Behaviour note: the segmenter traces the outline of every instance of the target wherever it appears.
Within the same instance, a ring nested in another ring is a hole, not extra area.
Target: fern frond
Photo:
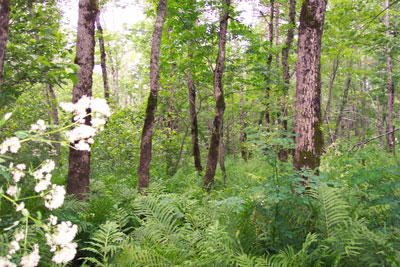
[[[335,230],[339,229],[337,226],[344,224],[349,218],[348,209],[348,205],[341,195],[339,189],[329,187],[325,184],[315,189],[310,189],[310,196],[314,198],[318,201],[320,210],[317,219],[317,228],[322,235],[329,238],[335,235]]]
[[[120,227],[117,223],[113,221],[109,221],[101,225],[97,231],[92,235],[91,240],[87,242],[88,246],[89,247],[83,248],[83,250],[91,252],[96,255],[99,259],[91,257],[84,257],[84,259],[90,262],[99,266],[103,266],[108,263],[110,257],[111,258],[123,248],[123,244],[126,238],[126,235],[120,231]],[[98,265],[100,261],[103,264]],[[92,259],[96,259],[95,261]]]

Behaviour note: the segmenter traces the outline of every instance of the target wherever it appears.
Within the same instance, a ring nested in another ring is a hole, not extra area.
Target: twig
[[[368,141],[358,143],[354,145],[351,149],[352,150],[356,147],[358,146],[359,147],[368,143],[379,138],[391,133],[395,133],[393,132],[400,130],[400,126],[399,128],[397,128],[392,131],[390,131],[380,135],[367,140]]]

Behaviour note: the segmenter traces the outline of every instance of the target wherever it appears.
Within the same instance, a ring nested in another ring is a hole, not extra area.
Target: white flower
[[[21,147],[20,144],[19,139],[16,137],[12,137],[4,140],[0,148],[0,154],[5,154],[8,150],[13,153],[17,153],[20,147]]]
[[[44,172],[50,173],[55,167],[55,162],[53,160],[47,159],[45,164],[43,165],[41,169],[42,169],[43,173]]]
[[[37,131],[42,132],[46,129],[45,122],[43,120],[39,119],[36,123],[37,124],[32,124],[31,126],[31,130],[33,131]]]
[[[5,267],[16,267],[16,264],[15,264],[11,262],[7,259],[2,257],[0,257],[0,266]]]
[[[52,225],[56,225],[57,223],[58,218],[56,216],[50,215],[49,218],[51,226]]]
[[[75,257],[77,250],[76,251],[77,245],[76,243],[70,243],[63,247],[62,248],[62,249],[55,252],[52,258],[52,261],[58,264],[62,264],[61,263],[65,264],[70,261]]]
[[[86,96],[87,95],[83,95],[75,105],[75,107],[74,109],[77,114],[85,114],[86,116],[86,111],[89,107],[90,109],[91,102],[91,98]]]
[[[93,137],[96,133],[96,129],[92,127],[87,125],[81,124],[81,125],[77,127],[70,131],[66,132],[66,134],[68,138],[68,140],[72,143],[78,140],[89,138]]]
[[[43,169],[39,169],[34,172],[33,173],[34,178],[37,179],[42,179],[44,176],[42,170]]]
[[[16,196],[18,189],[16,186],[9,186],[6,192],[7,194],[13,197]]]
[[[43,180],[40,180],[38,184],[35,187],[35,191],[38,192],[38,193],[47,189],[50,184],[51,186],[51,182],[46,179],[41,179]]]
[[[94,139],[92,138],[90,138],[86,141],[90,144],[93,144],[94,143]]]
[[[72,242],[78,230],[77,225],[72,224],[70,221],[64,221],[57,225],[57,229],[55,233],[51,236],[51,244],[57,245],[62,247],[67,245]]]
[[[28,255],[23,256],[21,259],[21,263],[20,263],[22,267],[34,267],[38,265],[40,258],[39,253],[39,249],[38,244],[35,244],[34,246],[34,250]]]
[[[50,210],[56,209],[62,206],[66,192],[63,186],[53,185],[52,188],[52,190],[46,195],[45,206]]]
[[[90,151],[90,147],[89,144],[84,141],[85,140],[81,140],[76,144],[74,145],[77,150],[86,151]]]
[[[18,212],[24,209],[25,207],[24,202],[21,202],[18,206],[17,204],[16,211]]]
[[[70,113],[74,111],[74,107],[75,107],[73,103],[68,102],[68,103],[63,102],[59,104],[61,105],[60,106],[64,111],[69,112],[70,112]]]
[[[13,171],[12,170],[13,178],[14,182],[17,183],[19,182],[21,178],[25,176],[25,173],[17,169]]]
[[[20,232],[16,232],[14,236],[16,241],[18,242],[22,240],[22,238],[23,240],[25,236],[23,231],[18,231]]]
[[[13,241],[10,243],[11,249],[10,249],[8,254],[11,255],[16,253],[14,252],[17,252],[20,248],[20,247],[18,242],[14,240],[15,241]]]
[[[8,113],[6,113],[4,117],[5,120],[7,120],[11,117],[12,113],[10,112]]]
[[[110,109],[108,105],[106,100],[105,99],[95,98],[93,100],[92,98],[92,103],[91,108],[92,112],[97,112],[102,114],[108,117],[111,115]]]
[[[107,122],[103,119],[99,118],[93,118],[91,121],[92,125],[94,128],[98,128],[104,125]]]
[[[23,171],[26,167],[26,165],[24,164],[18,164],[17,166],[16,164],[16,169]]]

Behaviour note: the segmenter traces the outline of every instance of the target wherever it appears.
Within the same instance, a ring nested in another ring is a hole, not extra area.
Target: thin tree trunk
[[[352,76],[351,75],[352,62],[350,62],[349,67],[350,70],[349,71],[347,75],[345,87],[343,93],[342,100],[338,116],[337,118],[335,130],[333,138],[334,138],[333,142],[335,142],[337,138],[339,132],[340,126],[343,116],[344,109],[347,103],[348,97],[348,93],[350,88]]]
[[[107,71],[106,59],[105,44],[104,45],[103,30],[100,21],[100,10],[96,18],[96,24],[99,35],[98,39],[99,41],[100,52],[101,60],[101,65],[103,81],[104,91],[104,97],[109,105],[110,95]]]
[[[328,123],[330,116],[329,116],[330,111],[331,103],[333,88],[334,83],[339,64],[339,59],[340,51],[332,62],[332,72],[330,78],[329,85],[329,89],[328,98],[325,110],[324,115],[323,123]]]
[[[225,145],[223,139],[223,126],[221,126],[222,130],[221,131],[219,147],[219,149],[218,154],[219,152],[218,158],[219,164],[222,172],[223,178],[223,184],[225,187],[226,181],[226,177],[225,160]]]
[[[365,97],[366,85],[366,78],[365,73],[360,81],[361,100],[361,107],[360,116],[362,131],[362,142],[365,142],[366,138],[366,130],[364,112],[366,111],[366,107],[365,105],[366,101]],[[359,62],[359,70],[361,73],[362,69],[361,62]]]
[[[176,125],[172,115],[173,114],[175,109],[174,106],[174,101],[175,85],[173,84],[171,84],[169,89],[170,89],[169,101],[169,105],[167,113],[167,119],[168,137],[170,137],[172,133],[176,128]],[[176,64],[172,64],[172,68],[171,81],[175,74]]]
[[[190,115],[191,125],[192,147],[192,153],[194,160],[195,167],[198,172],[202,172],[203,168],[201,164],[201,157],[199,145],[198,134],[198,127],[196,107],[196,90],[193,78],[192,77],[191,70],[190,66],[187,70],[187,75],[188,91],[189,99]],[[194,55],[190,54],[189,55],[190,60],[192,60],[193,56]]]
[[[59,125],[58,109],[57,105],[56,96],[53,88],[51,84],[47,83],[46,85],[47,89],[47,99],[49,107],[49,111],[54,125]],[[54,146],[56,153],[56,162],[57,166],[59,166],[60,152],[60,142],[59,144],[60,138],[60,133],[56,131],[53,135],[54,141],[55,141]]]
[[[0,88],[2,84],[2,83],[4,63],[5,61],[6,48],[8,40],[9,22],[10,4],[9,0],[0,0]]]
[[[377,127],[380,138],[379,136],[379,144],[382,149],[383,146],[383,141],[382,137],[383,131],[383,127],[381,117],[381,108],[379,96],[376,96],[377,108]]]
[[[279,3],[276,3],[275,10],[276,8],[276,13],[275,20],[276,22],[274,26],[275,26],[275,47],[277,50],[276,54],[275,55],[275,61],[276,67],[279,71],[280,67],[280,62],[279,53],[277,48],[279,47],[279,24],[280,8]]]
[[[392,69],[391,54],[390,56],[391,50],[389,41],[390,34],[389,29],[390,25],[389,16],[389,0],[385,0],[385,7],[386,9],[384,21],[385,21],[385,27],[386,29],[385,34],[387,39],[386,48],[386,54],[387,76],[388,76],[387,80],[388,102],[388,115],[386,132],[389,132],[386,136],[388,151],[390,152],[394,150],[394,134],[393,117],[394,95],[394,91],[392,73]]]
[[[222,126],[223,118],[225,107],[225,103],[224,99],[223,90],[222,78],[224,70],[225,64],[226,39],[228,25],[229,13],[229,9],[231,0],[223,0],[222,3],[223,4],[221,17],[220,20],[219,43],[218,54],[216,62],[216,66],[214,72],[214,90],[216,105],[215,116],[211,136],[206,172],[204,177],[203,188],[205,191],[209,192],[214,182],[215,173],[218,160],[218,151]]]
[[[182,158],[182,154],[184,145],[185,144],[188,133],[188,127],[186,127],[184,136],[180,146],[179,155],[178,153],[178,158],[174,166],[174,168],[172,174],[173,176],[176,173],[177,169]]]
[[[296,96],[295,107],[296,111],[295,142],[295,146],[294,165],[297,170],[304,168],[317,169],[317,174],[320,163],[321,152],[323,145],[323,140],[321,116],[321,87],[320,62],[321,42],[323,31],[325,12],[327,0],[305,0],[303,3],[300,16],[300,21],[298,43],[298,57],[296,77]]]
[[[266,126],[267,127],[270,125],[271,121],[269,102],[271,88],[270,87],[270,74],[273,55],[270,51],[268,56],[267,63],[267,75],[265,78],[266,84],[267,82],[266,91],[266,98],[265,105],[266,105],[265,109],[264,118]],[[269,46],[270,50],[273,48],[274,32],[274,0],[270,0],[270,17],[268,33]]]
[[[241,86],[240,91],[240,113],[239,117],[240,121],[240,145],[241,155],[243,159],[247,161],[249,156],[248,153],[246,145],[246,140],[247,138],[245,130],[246,124],[244,119],[246,115],[246,113],[244,109],[244,105],[243,90]]]
[[[140,164],[138,170],[138,191],[142,192],[143,188],[147,188],[149,185],[149,171],[152,154],[152,140],[154,121],[157,105],[157,100],[159,88],[159,59],[161,44],[162,32],[165,19],[167,4],[167,0],[159,0],[157,15],[154,28],[150,64],[150,93],[148,99],[144,124],[142,133],[140,151]]]
[[[289,92],[290,84],[290,76],[289,55],[290,49],[293,41],[296,22],[296,0],[290,0],[289,7],[289,15],[290,27],[288,31],[285,43],[285,47],[282,50],[282,63],[283,71],[282,76],[284,84],[285,90],[284,102],[285,102],[282,106],[282,117],[283,115],[282,123],[282,127],[284,132],[288,131],[287,114],[287,103],[288,99],[287,96]],[[288,151],[285,149],[281,149],[278,154],[279,160],[285,162],[288,160]],[[286,138],[286,134],[283,134],[282,138]]]
[[[90,0],[79,0],[79,11],[77,37],[76,54],[75,63],[80,66],[80,70],[78,74],[78,84],[73,89],[73,95],[72,102],[76,103],[81,97],[85,95],[90,97],[92,93],[92,78],[94,63],[94,55],[95,41],[94,37],[95,33],[95,23],[97,12],[97,2]],[[69,166],[67,184],[67,193],[76,195],[80,200],[87,200],[85,194],[89,192],[90,160],[90,152],[78,150],[71,146],[69,153]],[[91,119],[88,115],[85,120],[85,125],[91,125]],[[71,144],[73,147],[75,144]]]
[[[112,55],[110,49],[108,53],[109,55],[111,69],[112,83],[112,90],[115,100],[116,105],[118,106],[119,104],[119,97],[118,92],[119,86],[118,67],[117,62],[114,62]]]

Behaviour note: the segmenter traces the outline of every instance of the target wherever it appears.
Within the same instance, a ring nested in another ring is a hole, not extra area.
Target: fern
[[[86,244],[90,245],[82,250],[87,251],[94,253],[95,257],[84,257],[83,259],[97,266],[109,266],[110,258],[113,258],[123,247],[126,236],[123,232],[120,231],[120,226],[115,221],[111,221],[101,225],[97,231],[92,235],[91,239]]]

